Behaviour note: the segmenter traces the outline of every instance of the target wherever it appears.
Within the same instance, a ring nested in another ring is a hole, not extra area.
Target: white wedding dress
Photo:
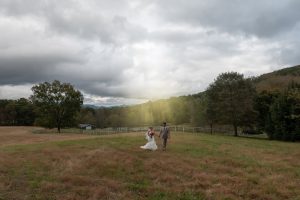
[[[153,135],[151,138],[148,134],[147,132],[146,134],[146,140],[148,140],[148,141],[144,146],[140,146],[140,148],[144,149],[153,150],[153,151],[157,149],[157,146]]]

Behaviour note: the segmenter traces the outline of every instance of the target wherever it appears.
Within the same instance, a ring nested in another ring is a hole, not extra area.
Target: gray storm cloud
[[[180,0],[175,2],[177,3],[172,5],[172,0],[168,0],[164,1],[159,1],[159,5],[156,6],[160,12],[160,14],[168,20],[174,21],[176,23],[191,24],[197,26],[205,26],[218,29],[230,33],[240,32],[247,35],[255,35],[259,37],[268,37],[285,32],[290,31],[293,27],[299,23],[300,14],[299,10],[300,6],[300,2],[297,0],[276,1],[272,0],[262,0],[246,1],[236,0],[222,1],[218,0],[204,1],[188,1]]]
[[[69,82],[84,92],[87,102],[109,105],[126,104],[144,100],[196,93],[205,89],[219,73],[226,71],[236,71],[250,75],[256,75],[280,68],[299,64],[300,52],[299,44],[300,24],[300,2],[296,0],[281,1],[277,0],[245,1],[235,0],[223,1],[219,0],[201,1],[192,0],[188,1],[179,0],[175,2],[170,0],[158,1],[120,0],[116,1],[92,0],[83,1],[67,0],[62,1],[54,0],[37,1],[1,0],[0,5],[0,98],[15,98],[30,94],[30,87],[34,84],[45,81],[59,80],[63,82]]]

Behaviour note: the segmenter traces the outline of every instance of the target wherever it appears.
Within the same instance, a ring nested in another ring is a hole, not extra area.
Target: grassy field
[[[218,136],[202,134],[173,134],[166,152],[158,150],[154,152],[142,150],[138,147],[146,142],[142,133],[133,133],[117,135],[97,136],[84,136],[69,134],[52,136],[47,134],[32,134],[30,130],[22,127],[16,129],[0,129],[0,199],[6,200],[15,199],[44,199],[79,200],[114,199],[118,200],[127,199],[142,199],[156,200],[165,199],[172,200],[179,199],[183,200],[196,199],[285,199],[300,200],[300,144],[271,141],[261,139],[237,138],[229,136]],[[27,129],[21,134],[14,135],[14,130]],[[13,138],[9,140],[9,135],[13,135]],[[7,135],[8,130],[12,132]],[[20,142],[18,138],[23,138]]]

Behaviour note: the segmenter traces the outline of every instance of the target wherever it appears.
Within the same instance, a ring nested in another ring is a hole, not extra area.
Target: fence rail
[[[114,134],[121,133],[138,132],[145,133],[148,129],[150,127],[111,127],[109,128],[88,130],[76,128],[65,129],[61,129],[61,133],[73,133],[84,134],[101,135]],[[211,133],[211,129],[206,127],[199,127],[179,126],[169,126],[169,128],[171,132],[180,133]],[[233,134],[233,131],[229,129],[221,129],[215,128],[214,130],[213,128],[213,133],[232,134]],[[48,129],[50,130],[35,130],[34,133],[57,133],[57,130],[53,129]],[[154,126],[153,128],[156,132],[160,132],[161,126]]]

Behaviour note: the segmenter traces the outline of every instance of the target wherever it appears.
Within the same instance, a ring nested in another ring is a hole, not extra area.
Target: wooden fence
[[[65,129],[61,129],[61,133],[74,133],[83,134],[102,135],[112,134],[123,133],[136,132],[145,133],[148,129],[150,127],[111,127],[109,128],[88,130],[76,128]],[[170,132],[173,133],[211,133],[211,129],[207,127],[199,127],[179,126],[169,126]],[[225,129],[215,128],[214,130],[213,128],[213,133],[220,133],[224,134],[229,135],[233,134],[233,131],[229,129]],[[33,132],[35,133],[57,133],[57,129],[51,129],[47,130],[39,130]],[[160,132],[161,126],[154,126],[153,128],[158,134],[159,130]]]

